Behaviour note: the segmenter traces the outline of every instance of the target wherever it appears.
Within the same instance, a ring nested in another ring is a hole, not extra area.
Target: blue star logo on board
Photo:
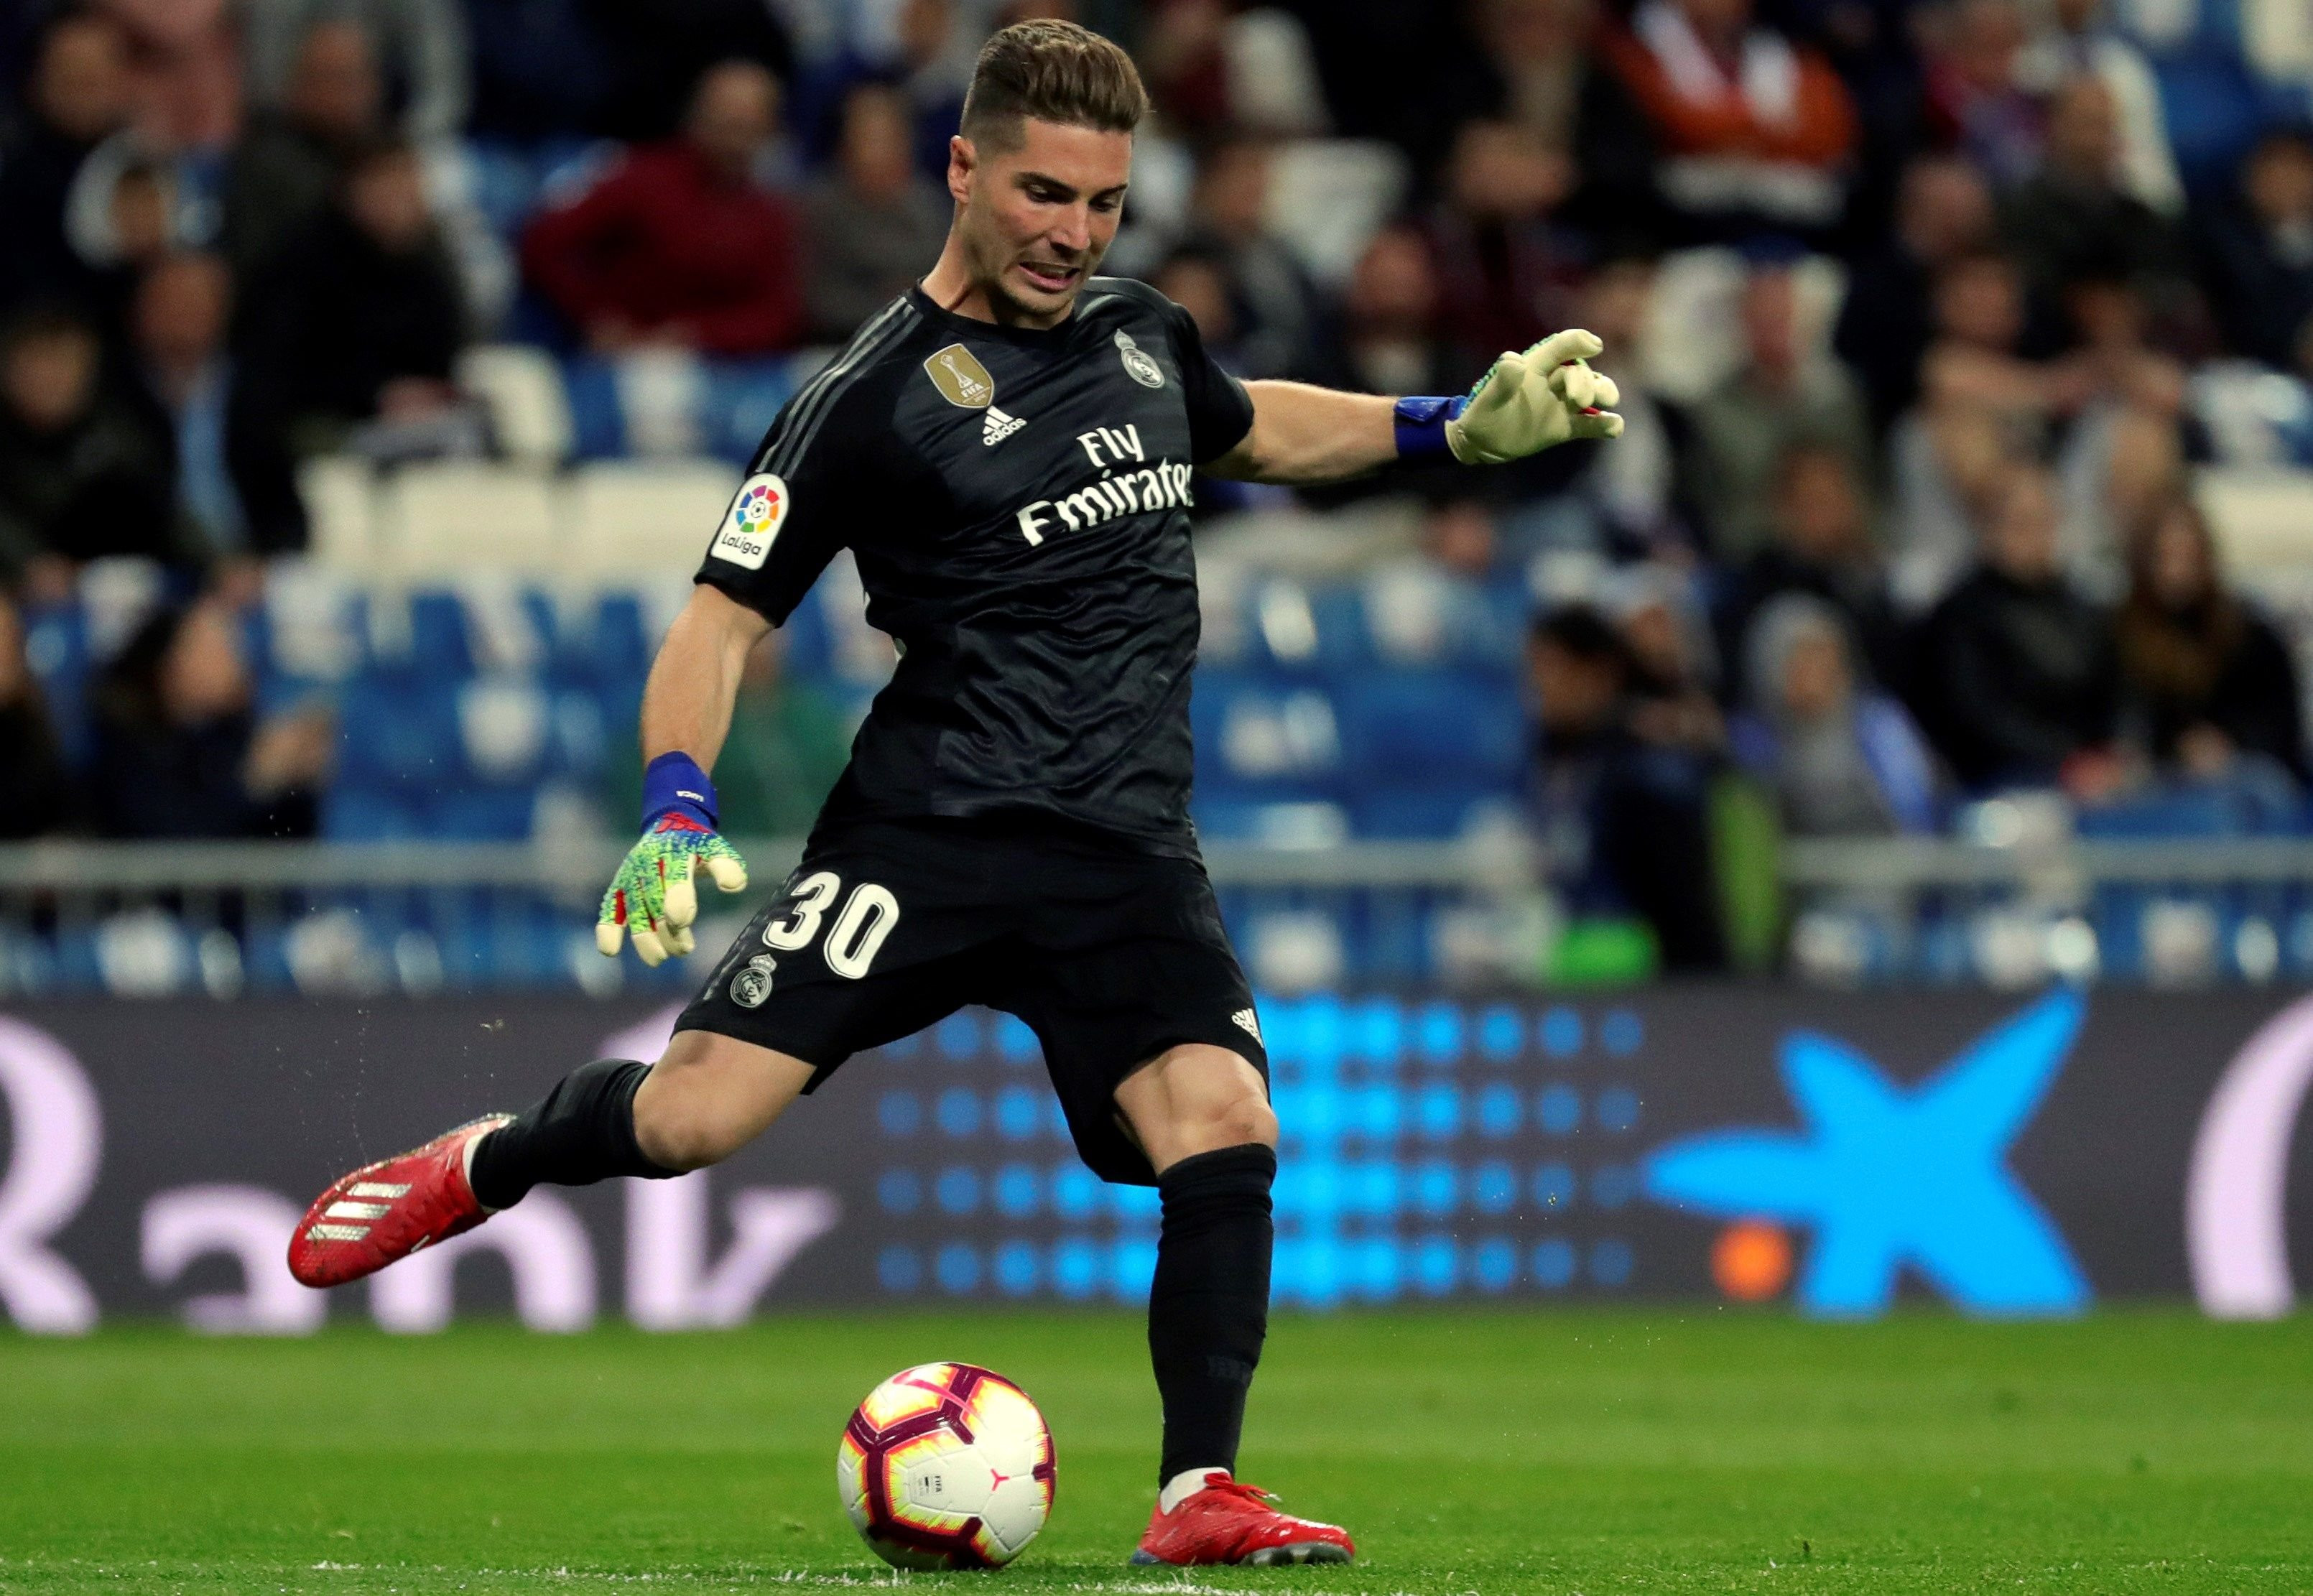
[[[2008,1167],[2005,1155],[2061,1072],[2085,1015],[2079,994],[2061,989],[1982,1036],[1929,1079],[1909,1088],[1894,1082],[1869,1058],[1828,1036],[1793,1030],[1781,1046],[1781,1074],[1803,1125],[1799,1130],[1731,1129],[1687,1137],[1655,1150],[1642,1166],[1646,1192],[1660,1203],[1722,1218],[1775,1218],[1813,1232],[1796,1291],[1802,1310],[1825,1317],[1873,1317],[1890,1307],[1900,1269],[1910,1267],[1962,1311],[1990,1316],[2058,1315],[2083,1311],[2093,1293],[2058,1228]]]

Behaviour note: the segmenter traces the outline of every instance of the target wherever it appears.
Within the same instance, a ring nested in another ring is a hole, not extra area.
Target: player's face
[[[1031,119],[1023,119],[1018,146],[983,152],[961,136],[953,141],[949,183],[959,207],[956,226],[974,283],[986,294],[998,320],[1048,327],[1062,320],[1115,238],[1132,156],[1131,135]]]

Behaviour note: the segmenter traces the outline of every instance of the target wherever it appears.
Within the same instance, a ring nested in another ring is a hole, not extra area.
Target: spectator
[[[2268,133],[2244,159],[2236,191],[2208,209],[2195,231],[2203,242],[2203,275],[2216,321],[2233,352],[2276,367],[2313,373],[2313,134],[2291,127]]]
[[[1964,160],[1948,155],[1916,159],[1903,174],[1891,237],[1866,254],[1853,267],[1836,329],[1835,346],[1862,382],[1877,432],[1881,434],[1918,399],[1921,366],[1934,336],[1933,290],[1939,274],[1959,258],[1983,250],[1992,240],[1994,220],[1992,195],[1978,171]]]
[[[1558,218],[1583,232],[1606,252],[1618,254],[1659,247],[1669,232],[1655,175],[1648,123],[1624,84],[1590,49],[1596,9],[1590,0],[1482,0],[1474,9],[1477,27],[1498,83],[1495,115],[1527,132],[1543,150],[1571,158],[1578,176],[1574,191],[1558,211]]]
[[[1353,390],[1391,395],[1453,393],[1464,390],[1472,378],[1439,335],[1439,287],[1428,242],[1418,230],[1402,224],[1384,228],[1369,241],[1356,264],[1345,297],[1343,335],[1335,349],[1340,369],[1327,375],[1327,382]]]
[[[2093,77],[2106,86],[2115,114],[2118,137],[2120,185],[2140,203],[2170,217],[2184,210],[2185,193],[2169,142],[2158,83],[2142,50],[2105,24],[2103,0],[2053,0],[2045,15],[2043,27],[2023,49],[2016,63],[2017,80],[2028,92],[2049,97],[2077,75]]]
[[[1634,735],[1650,744],[1715,759],[1726,751],[1726,724],[1712,689],[1711,646],[1706,629],[1700,626],[1685,575],[1666,566],[1640,563],[1619,568],[1609,584],[1605,598],[1630,663],[1630,725]]]
[[[1445,331],[1468,363],[1480,369],[1501,351],[1521,349],[1567,321],[1566,299],[1577,275],[1570,241],[1552,229],[1549,214],[1571,190],[1576,171],[1568,156],[1550,149],[1528,128],[1511,123],[1478,119],[1460,129],[1445,178],[1446,196],[1427,229],[1440,285]]]
[[[2108,794],[2118,774],[2108,748],[2115,732],[2119,684],[2110,619],[2073,592],[2059,564],[2057,503],[2046,470],[2018,464],[2003,473],[1988,504],[1978,566],[1927,619],[1921,645],[1921,700],[1933,741],[1965,786],[1977,792],[2006,786],[2061,785],[2080,799]]]
[[[805,321],[796,225],[787,203],[756,181],[754,166],[769,147],[777,116],[778,84],[766,70],[750,62],[726,62],[709,70],[700,81],[682,136],[630,153],[576,203],[538,216],[523,242],[523,261],[531,279],[599,352],[617,352],[646,344],[676,345],[715,355],[752,355],[790,347],[802,334]]]
[[[463,0],[472,51],[473,103],[466,129],[476,136],[529,144],[559,136],[611,134],[625,66],[610,19],[593,0]]]
[[[1842,616],[1831,605],[1803,592],[1778,597],[1761,612],[1747,641],[1746,676],[1750,709],[1733,723],[1732,734],[1737,759],[1772,791],[1784,829],[1799,837],[1930,834],[1936,826],[1934,761],[1913,721],[1898,703],[1859,682]]]
[[[238,39],[231,0],[96,0],[96,7],[122,28],[127,48],[130,102],[139,108],[139,127],[157,147],[205,156],[228,147],[240,127],[242,106],[242,76]]]
[[[1922,402],[1934,408],[1974,410],[1997,418],[2021,443],[2036,449],[2045,441],[2051,421],[2081,403],[2086,394],[2073,375],[2045,363],[2027,360],[2019,353],[2026,325],[2025,283],[2016,262],[1988,251],[1951,260],[1937,277],[1933,303],[1937,334],[1921,367]]]
[[[1727,667],[1725,697],[1735,705],[1754,701],[1753,685],[1745,679],[1758,618],[1766,607],[1796,593],[1825,606],[1842,623],[1850,644],[1860,645],[1862,662],[1877,685],[1900,692],[1905,684],[1901,633],[1872,535],[1867,505],[1850,459],[1836,450],[1800,443],[1786,452],[1779,462],[1772,540],[1725,579],[1715,617],[1720,655]]]
[[[1306,378],[1315,367],[1324,308],[1320,293],[1289,248],[1270,228],[1267,219],[1272,166],[1271,148],[1265,141],[1242,138],[1227,140],[1208,151],[1198,170],[1190,244],[1215,259],[1225,272],[1233,316],[1237,327],[1241,375],[1250,378]]]
[[[2027,31],[2018,0],[1958,0],[1949,13],[1925,75],[1930,119],[1936,131],[1999,189],[2010,189],[2028,180],[2039,165],[2043,149],[2041,109],[2036,95],[2020,81],[2019,69]]]
[[[389,140],[372,146],[350,162],[338,198],[261,276],[252,295],[265,313],[246,315],[239,373],[248,433],[240,446],[240,483],[253,543],[261,552],[302,547],[305,530],[292,483],[295,460],[342,445],[356,425],[377,418],[412,426],[446,417],[458,402],[451,371],[465,334],[458,281],[427,209],[417,154],[407,144]]]
[[[1900,613],[1913,617],[1927,611],[1950,591],[1974,562],[1977,525],[1996,484],[2019,454],[2012,431],[1992,414],[1959,404],[1936,408],[1922,407],[1904,418],[1890,438],[1889,591]]]
[[[1860,476],[1869,469],[1870,430],[1854,380],[1837,362],[1807,345],[1799,329],[1794,274],[1783,265],[1761,265],[1751,270],[1738,304],[1745,355],[1740,364],[1690,411],[1696,439],[1697,501],[1707,507],[1711,551],[1723,561],[1741,560],[1766,546],[1771,537],[1776,471],[1783,454],[1797,443],[1816,443],[1845,456]]]
[[[1653,259],[1641,256],[1626,256],[1606,260],[1591,272],[1578,294],[1574,323],[1595,332],[1606,346],[1594,364],[1614,378],[1621,390],[1624,432],[1612,448],[1594,451],[1575,483],[1613,548],[1629,554],[1691,553],[1699,540],[1693,531],[1702,519],[1687,495],[1693,486],[1675,466],[1693,452],[1693,431],[1684,411],[1655,397],[1646,382],[1648,328],[1658,272]]]
[[[646,4],[584,0],[584,7],[606,31],[617,66],[619,95],[609,127],[588,128],[628,140],[657,141],[681,131],[702,76],[720,62],[752,62],[784,83],[794,77],[795,63],[782,17],[799,17],[805,10],[758,0],[655,0]]]
[[[86,156],[128,121],[128,82],[120,31],[110,20],[92,13],[72,12],[52,23],[42,37],[22,114],[0,147],[0,316],[37,299],[80,295],[89,287],[84,272],[67,243],[65,224],[68,194]]]
[[[2157,769],[2203,780],[2221,780],[2258,765],[2304,784],[2308,771],[2298,683],[2287,647],[2274,628],[2223,586],[2208,525],[2192,502],[2180,495],[2153,518],[2132,550],[2132,588],[2116,620],[2120,671],[2130,717]]]
[[[386,102],[396,109],[392,125],[403,136],[420,141],[449,138],[462,131],[471,95],[467,33],[456,0],[245,0],[240,8],[251,99],[260,110],[286,107],[306,42],[320,23],[341,21],[359,30],[387,91]]]
[[[733,837],[802,837],[810,831],[820,807],[848,764],[853,727],[840,706],[821,688],[790,676],[783,667],[784,632],[767,633],[747,657],[734,708],[732,734],[717,764],[717,785],[724,829]],[[623,816],[640,811],[642,765],[635,759],[611,760],[612,788],[609,795],[613,812]]]
[[[224,247],[244,280],[324,212],[350,158],[377,138],[381,131],[383,92],[368,34],[353,21],[319,22],[302,39],[278,104],[259,110],[233,159],[224,195]]]
[[[18,320],[0,341],[0,580],[28,578],[43,597],[59,597],[69,584],[68,565],[107,555],[137,555],[167,560],[181,551],[172,487],[154,438],[132,410],[108,394],[100,384],[101,348],[96,334],[84,320],[61,311],[34,311]]]
[[[180,200],[174,168],[138,154],[132,137],[125,136],[106,141],[84,162],[66,209],[66,236],[78,263],[82,299],[110,346],[126,335],[135,288],[145,270],[188,237],[190,207]]]
[[[95,802],[99,829],[106,836],[136,838],[218,838],[311,836],[315,829],[315,800],[328,769],[334,732],[327,714],[311,709],[259,722],[254,711],[252,688],[232,613],[215,598],[162,609],[143,625],[106,670],[96,688]]]
[[[804,206],[810,252],[809,291],[814,335],[826,341],[841,344],[866,320],[923,276],[940,252],[952,209],[946,195],[918,174],[912,159],[908,109],[898,90],[869,83],[854,88],[847,98],[834,169],[810,189]]]
[[[19,840],[69,829],[76,817],[70,784],[59,746],[26,656],[23,622],[13,601],[0,590],[0,839]]]
[[[1238,377],[1251,376],[1244,364],[1244,345],[1229,279],[1223,263],[1211,252],[1192,249],[1175,250],[1150,278],[1152,285],[1186,310],[1198,328],[1200,341],[1224,368]]]
[[[1842,205],[1845,170],[1856,139],[1855,116],[1843,84],[1822,57],[1755,22],[1751,0],[1644,0],[1631,14],[1629,29],[1609,36],[1605,52],[1651,125],[1663,193],[1695,238],[1734,238],[1761,225],[1813,234],[1825,231],[1838,220]]]
[[[1717,905],[1708,816],[1708,765],[1684,750],[1649,745],[1634,734],[1630,722],[1631,660],[1612,626],[1594,609],[1578,606],[1553,611],[1535,623],[1527,648],[1529,685],[1540,706],[1541,728],[1538,793],[1544,835],[1571,867],[1570,906],[1579,913],[1621,912],[1635,915],[1652,928],[1665,968],[1679,972],[1725,969],[1728,954]]]
[[[152,268],[140,285],[134,311],[134,337],[144,392],[155,412],[154,434],[169,442],[177,496],[194,543],[214,555],[247,548],[250,531],[231,465],[239,418],[234,410],[232,364],[224,350],[232,296],[230,274],[219,257],[185,252],[169,257]]]
[[[2175,231],[2166,219],[2128,191],[2122,182],[2120,130],[2113,93],[2101,78],[2080,75],[2064,82],[2050,101],[2044,159],[2036,174],[2008,197],[2003,228],[2034,291],[2054,302],[2067,283],[2086,276],[2125,276],[2157,295],[2171,294],[2182,276],[2182,251]]]

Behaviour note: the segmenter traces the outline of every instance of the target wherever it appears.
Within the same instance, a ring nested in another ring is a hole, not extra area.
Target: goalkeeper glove
[[[1503,353],[1467,395],[1457,399],[1411,398],[1399,400],[1394,413],[1400,457],[1411,458],[1448,451],[1464,464],[1496,464],[1522,458],[1573,439],[1612,439],[1622,434],[1623,421],[1611,408],[1619,402],[1619,390],[1612,379],[1593,370],[1586,362],[1603,350],[1603,342],[1587,330],[1569,329],[1550,336],[1522,353]]]
[[[718,833],[714,788],[702,769],[685,753],[659,755],[646,767],[643,836],[630,849],[603,898],[596,931],[597,947],[603,955],[616,957],[623,937],[630,934],[637,954],[650,967],[692,951],[698,905],[695,872],[700,866],[725,893],[740,891],[748,882],[743,860]]]

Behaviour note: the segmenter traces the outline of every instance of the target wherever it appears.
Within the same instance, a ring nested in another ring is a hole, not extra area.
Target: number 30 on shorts
[[[828,930],[821,949],[826,963],[834,973],[854,980],[866,977],[875,956],[900,919],[900,908],[893,895],[881,884],[862,882],[853,888]],[[818,934],[826,913],[842,890],[841,880],[835,873],[820,871],[804,879],[795,888],[787,916],[773,917],[761,930],[764,945],[786,952],[805,948]]]

